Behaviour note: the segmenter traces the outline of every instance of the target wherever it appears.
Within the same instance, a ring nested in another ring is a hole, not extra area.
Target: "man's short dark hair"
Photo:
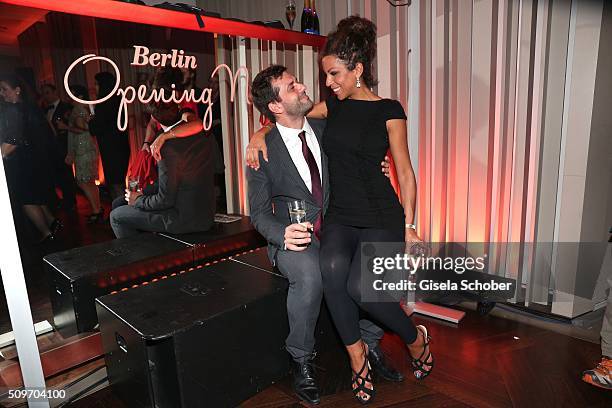
[[[273,122],[277,122],[274,115],[268,107],[268,104],[272,102],[281,102],[279,95],[280,90],[279,87],[272,87],[271,81],[280,78],[287,69],[285,66],[279,65],[273,65],[258,73],[254,79],[251,89],[252,100],[256,108],[269,119]]]

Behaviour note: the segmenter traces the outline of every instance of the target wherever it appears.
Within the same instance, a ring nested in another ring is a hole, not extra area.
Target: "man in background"
[[[67,211],[74,211],[76,204],[76,186],[72,166],[65,164],[65,159],[67,154],[68,140],[68,130],[59,128],[58,123],[62,123],[68,126],[68,119],[72,109],[72,105],[61,100],[54,84],[44,84],[41,88],[41,92],[44,104],[45,104],[44,111],[55,133],[58,151],[57,157],[54,157],[52,161],[54,163],[56,177],[55,184],[62,192],[62,198],[57,205]]]
[[[214,166],[215,162],[213,137],[201,131],[191,136],[171,139],[165,142],[162,149],[162,157],[158,164],[158,179],[155,194],[143,195],[142,191],[126,191],[126,200],[128,204],[114,209],[110,215],[111,226],[118,239],[136,234],[140,231],[179,233],[206,231],[213,225],[215,209],[214,184]],[[152,114],[166,130],[178,122],[182,116],[176,103],[160,103],[152,109]]]

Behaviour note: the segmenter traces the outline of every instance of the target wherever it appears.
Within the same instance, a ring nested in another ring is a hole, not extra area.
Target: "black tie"
[[[315,158],[307,144],[305,137],[306,137],[306,131],[300,131],[299,136],[302,143],[302,152],[310,170],[312,194],[315,202],[321,209],[315,222],[314,227],[314,234],[318,239],[321,225],[323,206],[323,197],[320,174]]]

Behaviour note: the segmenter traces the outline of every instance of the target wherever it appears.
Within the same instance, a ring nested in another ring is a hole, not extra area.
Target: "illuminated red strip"
[[[102,18],[158,26],[229,35],[241,36],[294,44],[309,45],[315,47],[322,47],[325,41],[325,37],[316,35],[304,34],[299,32],[265,27],[253,24],[232,21],[218,18],[202,16],[205,26],[202,30],[198,26],[193,14],[121,2],[111,2],[107,0],[57,0],[53,1],[45,0],[1,0],[0,3],[4,3],[78,15]]]
[[[113,291],[108,295],[113,295],[122,292],[127,291],[130,289],[134,289],[139,287],[149,285],[147,284],[158,282],[156,281],[166,279],[170,276],[171,277],[176,276],[177,272],[156,278],[155,278],[150,281],[145,281],[138,284],[134,284],[129,287],[125,287],[117,291]],[[192,267],[187,270],[183,270],[179,271],[178,274],[182,274],[190,272],[204,268],[212,265],[217,263],[226,261],[230,258],[223,258],[211,262],[207,262],[203,264],[197,265],[196,267]]]

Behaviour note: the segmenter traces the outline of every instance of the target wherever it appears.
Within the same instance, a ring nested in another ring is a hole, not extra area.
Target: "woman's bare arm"
[[[267,145],[265,141],[265,137],[270,130],[275,126],[271,123],[260,129],[252,135],[246,149],[245,159],[248,166],[256,170],[258,170],[260,166],[259,159],[259,152],[261,151],[264,159],[267,163],[268,159],[267,150]]]
[[[400,186],[401,194],[401,201],[404,208],[405,218],[405,224],[414,224],[417,186],[415,177],[410,158],[407,142],[407,132],[406,121],[402,119],[393,119],[387,121],[387,129],[389,137],[390,147],[391,153],[393,157]],[[405,235],[406,242],[413,243],[422,241],[414,229],[410,228],[406,228]]]
[[[314,105],[310,112],[306,115],[308,118],[319,119],[326,119],[327,117],[327,105],[325,101],[324,101],[314,104]]]
[[[151,117],[147,125],[146,130],[145,137],[142,148],[141,150],[145,150],[149,152],[150,152],[150,144],[154,141],[156,132],[156,121]]]
[[[246,150],[245,159],[248,166],[256,170],[259,169],[259,153],[261,150],[264,161],[268,161],[267,150],[267,146],[265,142],[265,137],[274,125],[265,126],[252,135]],[[325,102],[320,102],[315,104],[311,110],[306,116],[306,117],[314,119],[326,119],[327,115],[327,106]]]
[[[175,138],[189,137],[202,131],[203,127],[202,123],[194,113],[190,112],[184,112],[181,117],[186,122],[179,125],[167,132],[161,133],[150,146],[150,152],[157,161],[161,160],[161,149],[163,145],[167,140]]]
[[[10,156],[16,150],[17,146],[12,144],[6,143],[2,143],[1,147],[0,148],[2,158],[4,158]]]

